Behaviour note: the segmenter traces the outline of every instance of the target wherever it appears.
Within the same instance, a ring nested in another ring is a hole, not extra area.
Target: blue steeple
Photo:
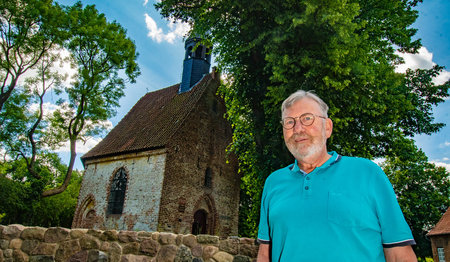
[[[204,75],[209,73],[210,66],[211,60],[211,48],[201,44],[197,44],[202,40],[196,37],[191,37],[186,40],[185,45],[185,58],[183,62],[183,68],[182,81],[179,89],[179,93],[187,92],[200,80],[201,80]]]

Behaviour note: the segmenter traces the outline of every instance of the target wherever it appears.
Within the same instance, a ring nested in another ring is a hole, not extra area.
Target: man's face
[[[324,119],[316,116],[324,116],[320,109],[319,105],[313,100],[309,98],[304,98],[297,101],[284,111],[283,118],[288,117],[292,117],[296,118],[296,123],[292,129],[287,129],[283,128],[283,134],[286,145],[291,153],[297,160],[314,161],[323,156],[323,154],[327,154],[326,141],[330,136],[332,131],[332,123],[330,119]],[[303,126],[297,117],[298,117],[306,113],[311,113],[316,115],[315,119],[312,125],[308,126]]]

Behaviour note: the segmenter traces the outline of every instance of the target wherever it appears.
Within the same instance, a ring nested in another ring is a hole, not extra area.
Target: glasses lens
[[[293,128],[295,124],[295,119],[291,117],[287,117],[283,119],[282,123],[284,128],[289,129]]]
[[[303,125],[306,126],[312,125],[314,121],[314,116],[315,115],[307,113],[309,114],[305,114],[300,117],[300,120]]]

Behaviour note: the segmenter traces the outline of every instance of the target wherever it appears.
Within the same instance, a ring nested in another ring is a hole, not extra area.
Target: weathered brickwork
[[[89,152],[84,160],[86,169],[78,201],[73,227],[98,229],[135,230],[172,232],[179,234],[206,234],[222,236],[238,236],[238,218],[240,179],[237,173],[237,158],[232,154],[227,155],[226,150],[231,141],[232,133],[231,127],[224,117],[226,110],[224,102],[215,94],[220,83],[219,74],[215,72],[205,76],[195,88],[182,94],[175,93],[174,86],[144,96],[129,113],[102,142]],[[117,191],[124,192],[125,196],[123,210],[115,212],[108,209],[108,201],[110,194],[117,196]],[[127,181],[125,189],[112,191],[116,173],[123,174],[123,169],[126,174]],[[133,136],[143,130],[154,130],[144,135]],[[126,127],[133,127],[132,132],[125,132]]]
[[[104,158],[94,161],[92,160],[86,163],[86,169],[82,184],[78,201],[77,210],[74,218],[73,227],[78,227],[98,229],[135,230],[156,231],[158,222],[158,212],[160,205],[161,194],[166,158],[166,154],[164,150],[156,150],[156,151],[124,155],[117,157]],[[119,168],[124,168],[127,174],[127,185],[123,210],[123,215],[107,215],[107,208],[111,182],[114,175]]]
[[[231,143],[231,128],[228,122],[224,120],[225,108],[223,103],[215,94],[215,90],[207,90],[197,105],[178,131],[176,136],[167,147],[168,154],[162,196],[158,230],[184,234],[191,233],[194,221],[194,216],[197,211],[202,210],[207,212],[206,233],[214,235],[227,236],[237,236],[239,192],[239,185],[240,179],[237,173],[237,161],[233,155],[226,156],[226,147]],[[209,183],[205,183],[205,176],[208,171],[211,179]]]
[[[95,261],[124,262],[182,262],[249,262],[256,261],[258,247],[253,239],[243,238],[230,238],[222,239],[216,236],[206,235],[186,235],[158,232],[102,230],[30,227],[25,227],[21,225],[0,225],[0,262],[24,261],[48,261],[91,262]]]

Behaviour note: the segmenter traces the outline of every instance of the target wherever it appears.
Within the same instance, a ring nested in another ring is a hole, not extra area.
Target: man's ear
[[[331,136],[333,128],[333,123],[331,119],[327,117],[325,125],[325,129],[326,137],[329,138]]]

